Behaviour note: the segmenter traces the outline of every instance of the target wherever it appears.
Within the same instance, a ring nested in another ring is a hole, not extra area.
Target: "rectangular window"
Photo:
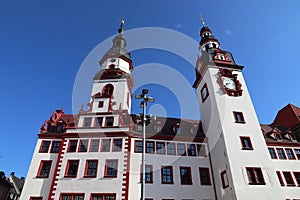
[[[98,108],[102,108],[104,105],[104,101],[99,101],[98,104]]]
[[[91,200],[116,200],[116,194],[91,194]]]
[[[65,177],[76,177],[77,175],[78,168],[79,164],[79,160],[68,160],[66,170]]]
[[[112,117],[106,117],[106,127],[112,127],[113,126],[114,118]]]
[[[167,146],[167,154],[170,155],[175,155],[176,154],[175,145],[174,143],[168,143]]]
[[[203,185],[211,185],[210,175],[209,172],[209,168],[201,168],[200,166],[199,170],[200,178],[200,184]]]
[[[79,141],[75,140],[69,140],[68,152],[76,152],[77,148],[77,142]]]
[[[277,176],[279,181],[282,187],[283,186],[285,185],[282,178],[280,171],[276,171]]]
[[[188,146],[188,150],[187,148],[188,152],[188,156],[196,156],[196,148],[195,144],[191,144],[189,145]]]
[[[87,160],[86,163],[85,173],[85,177],[96,177],[97,175],[98,160]]]
[[[153,166],[151,165],[145,165],[145,183],[153,183]],[[142,183],[143,176],[142,171],[142,167],[141,165],[141,168],[140,179]]]
[[[245,123],[244,117],[242,112],[233,112],[236,124],[237,123]]]
[[[51,149],[51,153],[59,153],[61,142],[59,141],[53,141],[52,144]]]
[[[291,172],[283,172],[283,175],[286,181],[288,187],[289,186],[295,186],[295,184],[293,178],[291,174]]]
[[[48,153],[49,148],[51,143],[51,141],[42,141],[41,146],[39,152],[40,153]]]
[[[164,184],[173,184],[173,167],[171,166],[163,166],[161,169],[161,183]]]
[[[91,141],[90,148],[90,152],[98,152],[99,150],[99,139],[92,139]]]
[[[186,155],[186,148],[184,143],[177,143],[177,155],[187,156]]]
[[[80,142],[78,152],[87,152],[88,144],[88,140],[80,140]]]
[[[113,152],[117,152],[122,151],[122,139],[113,139],[113,146],[112,150]]]
[[[30,197],[30,200],[42,200],[44,198],[42,197]],[[1,192],[0,194],[1,196]]]
[[[277,148],[277,150],[276,148],[279,159],[286,159],[286,157],[283,149],[281,148]]]
[[[163,142],[157,142],[156,145],[156,153],[159,154],[165,154],[165,143]]]
[[[253,150],[252,144],[250,138],[251,137],[247,137],[241,136],[240,138],[243,151],[244,150]]]
[[[84,200],[84,194],[61,194],[60,199],[61,200]]]
[[[286,154],[288,158],[288,159],[292,160],[296,159],[294,154],[292,150],[293,149],[286,148],[286,150],[285,148]]]
[[[155,149],[154,142],[153,141],[146,141],[146,153],[154,153],[154,147]]]
[[[141,141],[135,140],[135,153],[142,153],[143,151],[143,142]]]
[[[110,150],[111,140],[109,139],[104,139],[102,140],[101,151],[104,152],[109,152]]]
[[[205,145],[197,144],[197,152],[199,157],[203,157],[207,155],[206,154]]]
[[[91,127],[92,118],[90,117],[86,117],[84,118],[83,127]]]
[[[117,176],[118,160],[106,160],[105,168],[104,177],[117,177]]]
[[[297,183],[299,187],[300,185],[300,172],[293,172],[294,175]]]
[[[191,168],[189,167],[180,167],[180,176],[181,184],[184,185],[192,185],[192,181]]]
[[[300,161],[300,149],[294,149],[294,151],[296,155],[296,156]]]
[[[249,184],[254,185],[260,185],[265,184],[265,183],[261,169],[262,168],[252,168],[248,167],[246,168],[249,182]]]
[[[227,189],[225,188],[229,187],[229,183],[227,173],[225,169],[224,171],[222,171],[220,175],[221,175],[222,187],[223,189]]]
[[[274,148],[268,148],[269,152],[270,155],[272,159],[277,159],[277,158]]]
[[[96,117],[96,121],[95,119],[96,125],[98,127],[102,127],[103,123],[103,117]]]
[[[52,161],[50,160],[42,160],[40,164],[40,165],[37,176],[39,178],[47,178],[49,177]]]

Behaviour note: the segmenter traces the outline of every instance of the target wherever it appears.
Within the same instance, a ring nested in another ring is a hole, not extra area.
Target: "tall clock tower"
[[[278,180],[276,178],[276,171],[270,158],[264,138],[242,73],[243,67],[235,63],[234,59],[231,53],[220,48],[220,43],[212,34],[211,30],[204,23],[200,33],[201,39],[199,48],[202,55],[198,58],[196,66],[196,79],[193,86],[196,88],[198,95],[204,132],[208,140],[214,184],[217,199],[231,200],[266,199],[284,199]]]

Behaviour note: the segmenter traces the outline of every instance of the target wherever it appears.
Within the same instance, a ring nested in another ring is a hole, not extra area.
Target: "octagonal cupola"
[[[200,45],[199,49],[202,51],[207,51],[209,49],[218,49],[220,48],[220,44],[218,40],[212,35],[212,31],[206,26],[203,23],[203,26],[200,31],[201,41],[200,40]]]

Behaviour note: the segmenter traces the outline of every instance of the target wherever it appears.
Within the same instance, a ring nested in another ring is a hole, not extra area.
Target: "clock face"
[[[236,84],[234,78],[224,77],[223,80],[223,84],[225,88],[232,90],[236,90]]]

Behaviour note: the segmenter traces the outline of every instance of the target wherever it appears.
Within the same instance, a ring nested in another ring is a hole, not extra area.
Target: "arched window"
[[[104,86],[102,93],[105,95],[112,95],[113,94],[114,86],[112,84],[108,84]]]

